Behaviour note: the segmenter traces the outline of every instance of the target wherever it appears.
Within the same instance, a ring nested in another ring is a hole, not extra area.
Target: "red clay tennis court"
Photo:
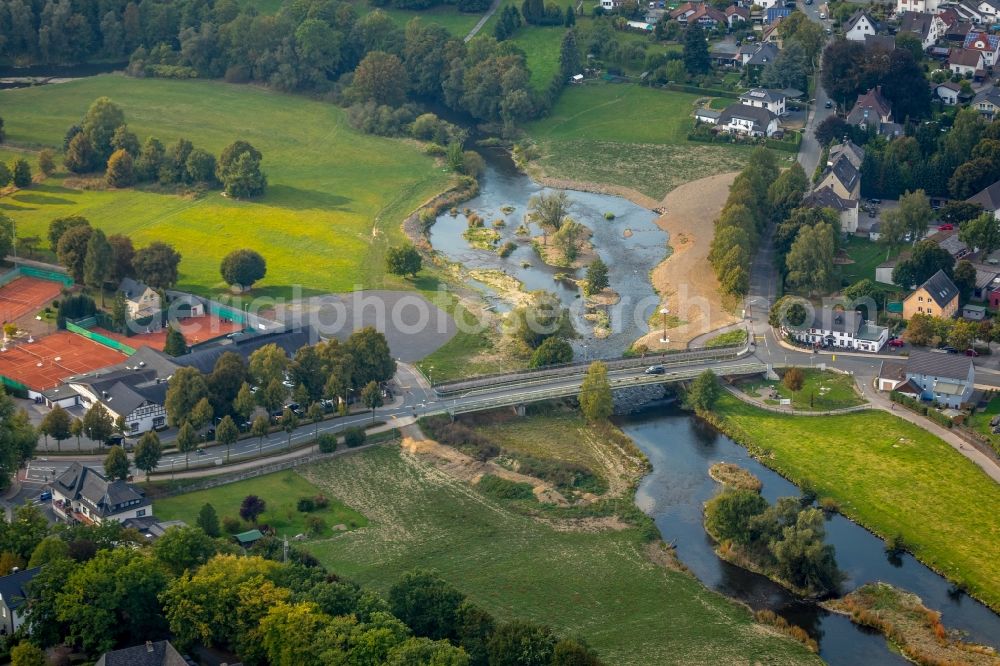
[[[19,382],[36,391],[40,391],[55,387],[65,378],[99,369],[126,360],[126,355],[72,333],[63,330],[29,343],[21,339],[0,353],[0,374]]]
[[[189,345],[209,341],[242,330],[244,326],[210,315],[180,319],[176,324]],[[93,331],[134,348],[145,346],[162,351],[165,345],[166,337],[166,328],[153,332],[127,336],[99,327],[93,327]]]
[[[35,314],[59,296],[63,286],[58,282],[22,276],[5,285],[0,288],[0,322],[11,322],[29,314]]]

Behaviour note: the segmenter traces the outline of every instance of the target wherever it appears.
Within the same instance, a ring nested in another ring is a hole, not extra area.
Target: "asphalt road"
[[[811,177],[819,161],[822,151],[821,147],[815,137],[814,130],[823,120],[835,112],[834,108],[827,109],[825,105],[829,98],[822,86],[817,71],[816,84],[814,95],[814,102],[810,108],[798,157],[800,163],[805,171],[807,176]],[[812,20],[822,25],[824,29],[830,26],[830,20],[819,19],[819,3],[815,2],[811,5],[807,5],[800,1],[797,8]]]

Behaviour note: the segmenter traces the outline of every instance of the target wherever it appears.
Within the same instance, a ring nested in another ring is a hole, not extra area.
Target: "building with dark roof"
[[[870,352],[879,352],[888,340],[888,329],[868,322],[859,311],[827,307],[814,310],[813,320],[806,326],[789,329],[787,332],[798,341],[820,347],[842,348]]]
[[[152,503],[143,490],[122,480],[110,481],[94,468],[75,462],[52,482],[52,508],[57,516],[69,522],[80,522],[88,524],[98,524],[108,521],[123,522],[129,519],[153,515]]]
[[[981,52],[986,66],[991,67],[998,63],[998,55],[1000,55],[1000,36],[979,31],[971,31],[967,34],[963,44],[964,49],[969,50],[976,50]]]
[[[759,137],[770,137],[778,130],[777,116],[765,108],[755,107],[740,103],[730,105],[724,109],[717,122],[717,126],[724,131],[736,134]]]
[[[911,293],[903,302],[903,318],[908,320],[917,314],[925,314],[942,318],[952,318],[956,313],[958,308],[959,290],[952,281],[943,271],[939,270]]]
[[[913,350],[906,362],[905,373],[907,379],[921,389],[921,399],[928,400],[957,409],[968,403],[974,390],[975,374],[972,358],[963,354],[953,354],[936,351]]]
[[[190,662],[177,651],[169,641],[162,640],[158,641],[146,641],[145,644],[108,652],[103,655],[95,662],[95,666],[190,666],[194,662]]]
[[[966,200],[971,203],[979,204],[986,211],[992,212],[1000,220],[1000,181],[997,181]]]
[[[40,566],[30,569],[16,570],[8,575],[0,577],[0,616],[0,635],[8,636],[14,633],[24,622],[22,610],[25,600],[28,596],[26,586],[40,570]]]
[[[744,105],[767,109],[776,115],[780,116],[786,113],[786,96],[782,91],[770,90],[763,88],[754,88],[740,95],[739,100]]]
[[[891,106],[882,94],[881,86],[877,86],[859,97],[846,118],[849,124],[857,126],[865,125],[874,127],[881,132],[882,125],[893,122]]]
[[[938,39],[943,36],[947,28],[946,24],[937,15],[908,11],[899,15],[899,33],[909,33],[918,37],[924,50],[933,46]]]
[[[832,164],[826,168],[816,186],[817,190],[829,186],[841,198],[857,201],[860,197],[861,175],[859,169],[855,167],[852,161],[847,155],[840,154]]]
[[[860,8],[844,23],[843,27],[845,38],[850,41],[855,41],[864,42],[867,36],[873,35],[879,33],[879,25],[872,15]]]
[[[1000,89],[993,87],[988,87],[979,91],[972,100],[971,107],[975,109],[988,120],[992,120],[1000,116]]]
[[[807,195],[802,202],[804,206],[820,208],[829,208],[835,211],[840,219],[840,232],[845,233],[854,233],[858,230],[859,216],[859,203],[857,199],[846,199],[838,196],[832,187],[828,185],[814,190]]]

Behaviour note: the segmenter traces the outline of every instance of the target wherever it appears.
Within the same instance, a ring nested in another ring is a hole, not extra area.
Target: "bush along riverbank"
[[[804,506],[802,498],[781,497],[772,506],[760,494],[759,481],[749,473],[731,464],[726,477],[734,485],[724,484],[724,491],[705,504],[704,523],[706,531],[718,544],[716,551],[720,557],[736,565],[764,575],[805,598],[819,598],[836,592],[843,577],[837,566],[833,546],[825,544],[824,514],[820,509]],[[743,474],[734,473],[733,467]]]
[[[1000,659],[996,650],[990,647],[963,641],[951,635],[941,623],[939,613],[926,607],[917,596],[884,583],[872,583],[861,587],[842,598],[825,602],[821,605],[829,610],[847,615],[857,624],[873,628],[882,634],[908,659],[924,666],[938,666],[950,664],[962,664],[972,666],[998,666]]]

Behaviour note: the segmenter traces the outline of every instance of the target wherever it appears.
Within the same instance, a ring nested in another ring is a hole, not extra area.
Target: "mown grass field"
[[[853,263],[841,264],[841,278],[849,284],[865,278],[875,281],[875,267],[887,260],[886,247],[877,243],[864,239],[849,236],[843,248],[849,258]]]
[[[773,388],[781,398],[791,400],[794,409],[804,411],[822,411],[856,406],[865,403],[856,390],[854,376],[811,369],[802,369],[804,379],[802,388],[798,391],[792,391],[779,381],[754,381],[741,384],[740,388],[746,393],[755,397],[760,397],[758,390],[763,387]]]
[[[447,29],[453,35],[460,38],[464,38],[480,19],[484,13],[467,13],[458,11],[453,5],[441,5],[423,10],[411,10],[388,7],[383,9],[400,27],[404,27],[413,17],[419,17],[424,23],[436,23]],[[365,3],[359,3],[358,8],[359,13],[364,13],[372,9]]]
[[[549,624],[562,634],[584,636],[608,664],[816,663],[816,659],[801,647],[752,624],[749,611],[702,587],[694,578],[650,561],[638,529],[556,529],[556,525],[518,513],[505,504],[484,497],[475,488],[418,457],[387,445],[362,451],[300,470],[312,483],[364,513],[370,520],[368,527],[311,544],[309,550],[333,571],[385,591],[409,568],[430,567],[500,618],[519,617]],[[565,444],[580,437],[579,423],[544,423],[532,417],[527,421]],[[552,449],[535,449],[536,454],[552,453]]]
[[[296,505],[299,498],[313,498],[322,491],[294,471],[285,471],[205,490],[193,492],[155,501],[156,516],[165,520],[181,519],[190,525],[195,525],[200,510],[205,503],[212,504],[221,520],[225,517],[239,518],[239,509],[243,498],[250,494],[259,495],[267,504],[267,510],[259,517],[258,522],[273,527],[279,536],[292,537],[305,531],[305,519],[309,514],[321,517],[327,524],[326,534],[330,534],[334,525],[342,524],[350,528],[362,527],[367,524],[367,519],[361,514],[340,502],[328,493],[329,506],[309,513],[298,512]],[[248,523],[244,529],[252,527]]]
[[[537,142],[540,152],[539,163],[546,174],[552,177],[624,186],[634,189],[659,200],[679,184],[707,176],[742,168],[750,152],[750,147],[689,142],[686,137],[692,125],[692,116],[697,95],[671,91],[656,90],[629,84],[594,84],[567,87],[548,117],[529,124],[526,128],[528,135]]]
[[[995,609],[1000,607],[1000,518],[995,509],[1000,501],[1000,486],[942,440],[921,429],[890,414],[876,410],[840,416],[808,418],[770,414],[754,408],[724,394],[713,411],[742,443],[769,452],[761,460],[798,484],[808,480],[820,497],[834,497],[844,514],[884,537],[899,535],[918,558],[961,585]]]
[[[44,236],[49,222],[56,217],[79,213],[110,233],[127,233],[139,247],[157,239],[173,243],[182,254],[180,288],[206,294],[223,287],[217,268],[222,257],[236,247],[256,248],[268,261],[268,274],[257,293],[288,296],[290,285],[300,285],[306,294],[386,285],[383,256],[386,246],[403,240],[399,222],[419,204],[446,186],[448,178],[415,144],[361,134],[348,127],[343,112],[333,105],[247,86],[205,81],[177,81],[105,75],[62,84],[0,92],[8,141],[18,146],[61,147],[64,131],[80,119],[93,99],[106,95],[123,107],[130,128],[143,139],[153,134],[168,145],[182,136],[217,155],[232,140],[245,139],[261,150],[270,188],[260,201],[233,201],[214,190],[197,197],[162,193],[153,188],[115,191],[77,188],[79,182],[61,173],[30,189],[0,199],[0,210],[15,218],[20,233]]]

